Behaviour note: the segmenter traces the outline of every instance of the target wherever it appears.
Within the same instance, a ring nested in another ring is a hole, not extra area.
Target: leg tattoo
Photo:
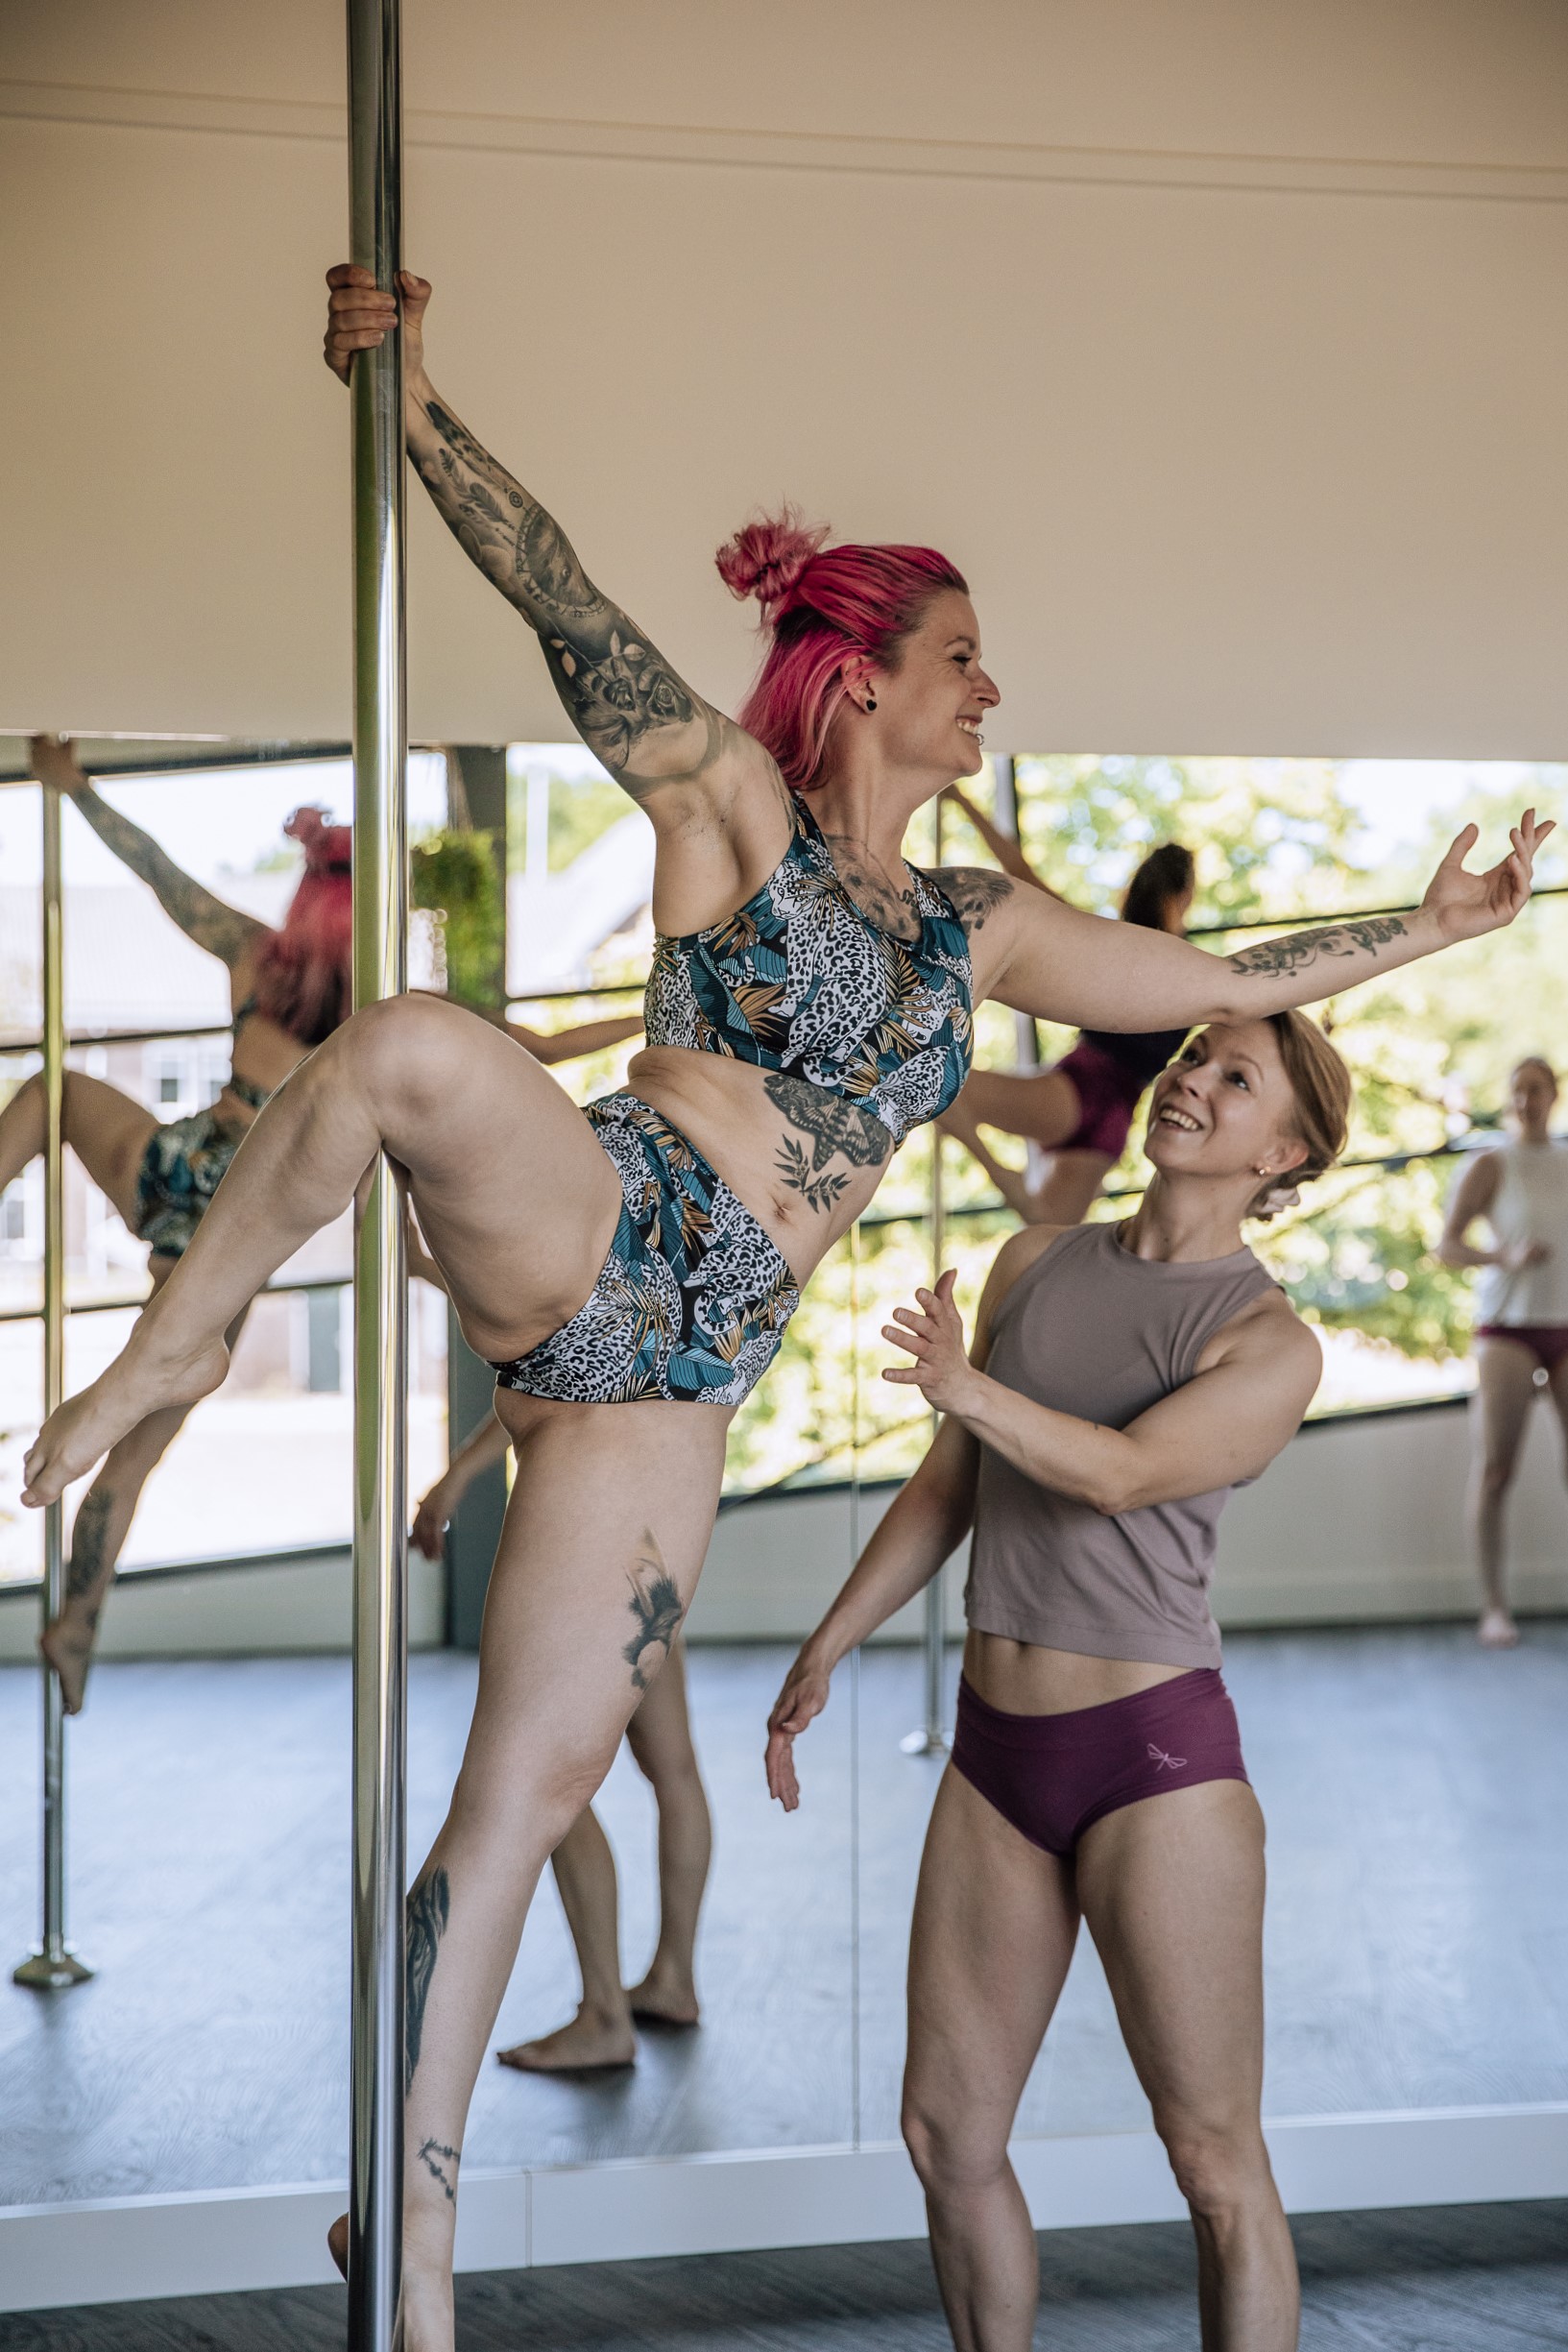
[[[640,1663],[644,1654],[651,1646],[661,1649],[665,1659],[686,1612],[677,1587],[666,1568],[652,1529],[644,1529],[642,1550],[636,1569],[628,1575],[633,1594],[629,1605],[639,1629],[621,1652],[631,1668],[634,1687],[647,1688],[651,1676]]]
[[[440,2184],[448,2202],[455,2202],[455,2179],[460,2162],[460,2150],[427,2138],[418,2149],[418,2160]]]
[[[66,1600],[79,1602],[93,1593],[104,1569],[109,1519],[113,1508],[113,1495],[101,1483],[91,1489],[80,1507],[72,1530],[71,1553],[66,1577]]]
[[[406,1907],[405,1951],[405,2093],[411,2086],[420,2057],[423,2012],[438,1955],[439,1941],[446,1927],[449,1911],[449,1883],[446,1870],[438,1865],[418,1882],[409,1895]]]

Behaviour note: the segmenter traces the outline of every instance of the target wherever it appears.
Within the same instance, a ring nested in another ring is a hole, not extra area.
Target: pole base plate
[[[948,1754],[950,1749],[950,1742],[944,1734],[927,1727],[906,1734],[899,1743],[901,1753],[912,1757]]]
[[[12,1982],[31,1989],[66,1989],[92,1978],[94,1970],[66,1947],[53,1954],[40,1949],[29,1955],[12,1971]]]

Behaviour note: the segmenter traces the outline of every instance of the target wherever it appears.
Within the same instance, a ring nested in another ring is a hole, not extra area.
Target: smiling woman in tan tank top
[[[1258,1476],[1297,1429],[1321,1372],[1317,1344],[1241,1238],[1243,1218],[1270,1215],[1342,1150],[1351,1085],[1343,1061],[1311,1022],[1293,1013],[1200,1031],[1155,1084],[1146,1151],[1156,1172],[1137,1214],[1118,1224],[1025,1228],[998,1253],[967,1357],[950,1273],[884,1330],[916,1360],[882,1376],[917,1386],[944,1418],[936,1439],[788,1675],[769,1724],[769,1788],[791,1810],[799,1801],[792,1743],[824,1706],[833,1665],[926,1585],[972,1526],[969,1633],[953,1752],[929,1822],[912,1928],[904,2133],[927,2193],[933,2253],[957,2352],[1027,2352],[1036,2295],[1033,2226],[1005,2150],[1018,2101],[1062,1989],[1082,1917],[1104,1962],[1128,2049],[1195,2224],[1206,2352],[1291,2352],[1300,2304],[1290,2237],[1262,2138],[1264,1825],[1244,1770],[1208,1597],[1219,1514],[1232,1489]]]

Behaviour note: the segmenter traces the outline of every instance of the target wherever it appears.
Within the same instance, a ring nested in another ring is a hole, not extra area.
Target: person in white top
[[[1478,1638],[1488,1647],[1512,1647],[1520,1637],[1508,1604],[1504,1536],[1505,1511],[1536,1388],[1544,1386],[1556,1410],[1568,1446],[1568,1138],[1553,1137],[1548,1127],[1559,1089],[1556,1072],[1543,1056],[1529,1055],[1516,1065],[1509,1079],[1509,1113],[1515,1140],[1479,1155],[1465,1167],[1452,1196],[1436,1254],[1446,1266],[1478,1269],[1476,1343],[1478,1386],[1472,1420],[1473,1451],[1470,1513],[1483,1597]],[[1483,1218],[1491,1230],[1490,1248],[1469,1240],[1470,1227]]]

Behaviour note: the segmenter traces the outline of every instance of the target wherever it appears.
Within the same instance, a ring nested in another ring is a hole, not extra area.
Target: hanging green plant
[[[502,966],[504,925],[496,834],[487,831],[446,828],[414,845],[411,852],[411,903],[434,917],[447,994],[454,1000],[489,1008],[498,1006],[505,992]]]

